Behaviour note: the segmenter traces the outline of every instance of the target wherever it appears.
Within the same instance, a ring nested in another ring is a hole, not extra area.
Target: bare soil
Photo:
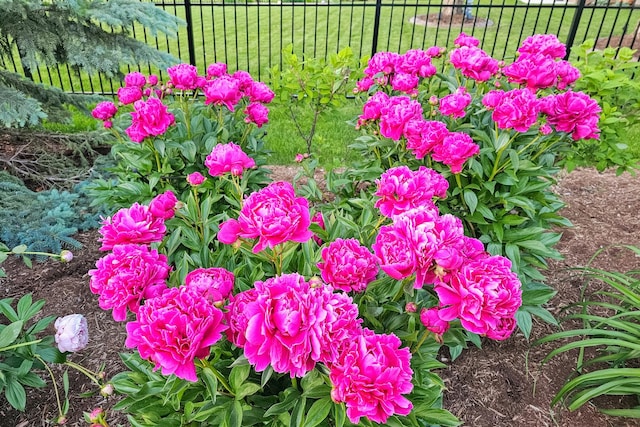
[[[520,333],[503,342],[484,342],[482,349],[470,348],[453,362],[443,357],[449,366],[440,372],[447,387],[443,405],[460,418],[466,426],[483,427],[530,427],[559,426],[563,427],[624,426],[640,425],[637,421],[609,417],[600,413],[594,405],[589,404],[572,413],[560,405],[551,408],[550,401],[562,385],[573,373],[575,354],[570,352],[542,365],[542,360],[554,346],[549,344],[532,346],[534,340],[557,330],[554,326],[536,321],[531,339],[527,341]],[[586,265],[597,249],[618,244],[640,245],[640,177],[627,174],[617,176],[612,172],[599,173],[592,169],[580,169],[561,177],[555,189],[567,205],[562,212],[575,226],[565,231],[558,246],[565,260],[553,262],[547,273],[548,283],[558,291],[548,308],[556,315],[561,309],[579,298],[582,282],[571,267]],[[96,230],[77,236],[85,247],[75,252],[75,257],[69,265],[48,261],[27,269],[18,259],[9,259],[3,265],[9,277],[0,280],[0,298],[18,297],[31,292],[35,299],[46,299],[45,314],[62,315],[81,313],[89,319],[90,341],[86,350],[71,356],[71,360],[94,370],[103,370],[108,378],[121,370],[118,353],[124,351],[125,325],[112,321],[111,314],[98,308],[97,297],[89,289],[87,272],[103,254],[98,249]],[[30,390],[26,412],[22,413],[14,410],[0,397],[0,427],[28,427],[47,426],[57,416],[55,398],[51,386],[41,390]],[[97,389],[82,375],[70,371],[70,409],[66,426],[83,426],[82,412],[98,407],[109,409],[116,401],[115,397],[105,398],[96,393],[90,397],[80,397],[83,393]],[[596,259],[593,266],[624,271],[639,267],[638,259],[627,251],[612,249]],[[275,179],[293,179],[292,167],[273,167]],[[597,402],[605,407],[619,404],[630,407],[639,403],[631,400],[607,399]],[[129,425],[124,416],[109,410],[109,425]],[[61,371],[56,371],[59,382]]]

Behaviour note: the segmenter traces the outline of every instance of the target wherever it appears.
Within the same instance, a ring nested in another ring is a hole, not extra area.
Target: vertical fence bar
[[[583,10],[585,6],[586,0],[579,0],[578,6],[576,11],[573,17],[572,23],[570,28],[566,43],[566,55],[564,59],[568,61],[571,51],[580,22]]]
[[[380,26],[380,20],[381,14],[382,0],[376,0],[374,23],[372,43],[371,57],[373,57],[377,51],[378,37],[379,30]]]
[[[189,64],[196,66],[195,53],[194,33],[193,24],[193,20],[191,10],[191,0],[184,0],[185,14],[185,20],[187,23],[187,40],[188,48]]]

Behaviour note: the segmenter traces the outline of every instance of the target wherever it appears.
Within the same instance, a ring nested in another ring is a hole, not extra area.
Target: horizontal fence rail
[[[367,57],[379,51],[393,51],[402,53],[410,49],[434,46],[451,47],[458,34],[464,32],[481,40],[481,47],[496,59],[511,60],[519,44],[528,36],[541,33],[554,33],[571,49],[589,39],[596,39],[596,48],[627,46],[635,48],[640,47],[640,0],[623,0],[616,3],[598,0],[575,0],[571,2],[547,0],[457,0],[424,1],[368,0],[335,0],[277,2],[272,0],[247,2],[233,1],[155,1],[156,5],[186,21],[175,38],[149,36],[142,27],[134,29],[134,36],[163,51],[169,52],[181,61],[196,65],[203,74],[207,65],[216,62],[227,63],[229,71],[246,70],[259,80],[269,82],[271,67],[282,67],[281,50],[292,44],[295,55],[325,58],[349,46],[357,57]],[[64,66],[24,70],[16,53],[5,62],[12,71],[29,75],[34,81],[58,87],[68,92],[113,94],[121,84],[100,75],[92,76]],[[148,73],[163,73],[151,64],[125,68],[123,72],[137,70]]]

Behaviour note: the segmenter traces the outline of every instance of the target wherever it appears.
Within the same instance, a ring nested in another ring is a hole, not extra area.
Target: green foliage
[[[25,387],[33,387],[40,388],[46,385],[45,381],[36,372],[45,368],[45,362],[55,362],[60,363],[65,361],[65,355],[59,352],[53,344],[54,339],[52,335],[44,338],[37,337],[55,320],[53,316],[41,317],[41,310],[45,302],[44,300],[33,302],[30,293],[20,299],[14,307],[12,298],[0,300],[0,312],[4,318],[0,324],[0,391],[11,406],[21,411],[25,410],[27,398]]]
[[[3,226],[0,230],[0,241],[11,248],[20,245],[26,245],[29,251],[60,253],[63,248],[77,248],[82,245],[73,237],[77,232],[98,227],[99,223],[99,210],[89,207],[90,201],[84,190],[84,184],[78,186],[71,192],[54,189],[37,192],[29,190],[19,179],[4,172],[0,172],[0,222]]]
[[[581,301],[573,304],[569,307],[569,314],[563,318],[562,322],[578,321],[582,323],[582,328],[573,328],[549,335],[537,341],[537,344],[562,341],[572,339],[568,343],[560,345],[548,354],[544,362],[561,353],[575,349],[579,349],[576,369],[577,375],[566,383],[553,399],[552,405],[564,401],[568,408],[573,411],[599,396],[608,395],[630,395],[640,399],[640,368],[636,367],[640,356],[640,326],[638,320],[640,305],[640,270],[635,270],[625,273],[584,267],[577,270],[584,275],[585,281]],[[640,418],[640,406],[630,409],[600,409],[609,415]],[[603,289],[586,296],[586,287],[598,282]],[[622,246],[637,256],[640,255],[640,248],[632,246]],[[587,356],[587,350],[595,347],[599,351],[593,356]],[[597,251],[596,256],[608,248]]]
[[[329,55],[328,62],[321,58],[299,58],[293,52],[293,45],[288,45],[282,53],[283,70],[275,66],[271,71],[273,91],[277,94],[276,103],[286,107],[290,118],[296,127],[297,134],[306,143],[306,153],[311,154],[313,142],[318,122],[328,111],[333,111],[345,104],[347,95],[351,93],[359,64],[349,47],[345,48],[336,54]],[[310,120],[304,118],[305,113],[311,115]]]
[[[39,65],[53,66],[63,64],[92,73],[103,73],[108,76],[120,76],[120,66],[124,64],[153,63],[165,65],[175,62],[175,58],[131,37],[134,25],[141,25],[152,34],[174,35],[182,21],[151,3],[134,0],[114,0],[110,1],[92,0],[70,1],[20,0],[0,0],[0,96],[3,100],[1,106],[11,108],[10,113],[1,108],[0,123],[6,127],[32,125],[50,114],[58,114],[64,111],[62,105],[68,103],[82,108],[82,102],[90,102],[87,98],[81,101],[78,95],[69,95],[59,90],[36,84],[21,76],[7,71],[6,61],[17,52],[26,72],[37,69]],[[16,103],[21,99],[26,99],[25,103]]]
[[[600,104],[602,111],[599,126],[602,132],[599,140],[578,141],[574,150],[567,154],[566,166],[569,171],[578,166],[594,166],[600,171],[615,167],[618,174],[637,167],[640,156],[629,148],[629,129],[640,123],[640,83],[637,78],[640,71],[640,63],[633,59],[635,51],[625,47],[617,49],[607,47],[604,51],[593,50],[594,40],[588,40],[577,48],[576,52],[580,59],[573,64],[581,71],[581,77],[576,83],[576,89],[586,92]]]

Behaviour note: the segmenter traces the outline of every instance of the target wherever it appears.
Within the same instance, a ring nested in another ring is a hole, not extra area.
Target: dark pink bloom
[[[398,91],[408,93],[410,94],[417,93],[416,89],[419,83],[419,76],[415,75],[403,73],[395,73],[391,80],[392,89]]]
[[[442,319],[449,321],[458,318],[465,329],[481,335],[486,335],[500,326],[503,319],[509,319],[514,317],[516,312],[522,303],[521,296],[521,285],[516,274],[511,271],[511,262],[506,258],[499,256],[492,256],[464,263],[461,268],[448,277],[447,283],[443,282],[436,283],[434,289],[438,295],[442,307],[439,314]]]
[[[470,136],[462,132],[453,132],[445,137],[442,144],[435,146],[432,153],[432,159],[450,166],[451,172],[455,174],[461,172],[464,163],[479,152],[479,146],[475,144]]]
[[[269,111],[267,107],[260,103],[256,102],[252,102],[247,106],[243,112],[246,114],[245,121],[247,123],[254,123],[260,129],[264,124],[268,122],[268,115]]]
[[[177,90],[193,90],[198,88],[199,79],[197,67],[190,64],[182,63],[168,68],[167,72],[169,76],[169,81]]]
[[[482,99],[482,103],[488,110],[492,110],[498,106],[502,100],[505,94],[504,90],[491,90],[484,95]]]
[[[374,422],[384,424],[391,415],[408,415],[413,407],[411,402],[403,395],[411,392],[413,388],[412,379],[413,372],[410,366],[411,354],[408,348],[399,348],[402,344],[399,338],[394,335],[377,334],[365,329],[361,334],[348,341],[337,360],[329,365],[329,377],[333,386],[331,393],[332,398],[336,403],[345,402],[349,420],[357,425],[363,416]]]
[[[213,148],[211,153],[207,156],[204,165],[208,168],[210,176],[220,176],[229,173],[236,176],[242,176],[245,169],[255,168],[255,161],[246,154],[241,147],[236,144],[230,142],[226,144],[218,144]]]
[[[243,315],[247,320],[245,333],[244,354],[257,371],[262,371],[270,364],[275,372],[289,373],[291,377],[301,377],[314,368],[317,361],[331,361],[332,355],[331,346],[335,346],[337,341],[347,340],[343,328],[358,329],[357,307],[348,299],[334,295],[331,288],[323,285],[314,288],[298,274],[294,273],[275,277],[262,282],[255,282],[256,299],[246,303]]]
[[[529,55],[533,55],[540,54],[555,59],[559,59],[565,57],[566,53],[566,46],[558,40],[557,36],[553,34],[537,34],[526,38],[522,43],[520,48],[517,50],[521,57]]]
[[[249,87],[246,92],[246,94],[249,98],[251,102],[256,102],[268,104],[275,98],[275,94],[269,87],[269,86],[262,82],[257,82],[253,81]]]
[[[450,133],[444,123],[437,121],[426,121],[422,119],[418,119],[410,122],[405,127],[405,137],[407,140],[406,148],[412,151],[417,159],[421,159],[431,152],[435,146],[442,144],[445,138]]]
[[[547,97],[545,103],[544,109],[547,114],[547,121],[550,125],[554,126],[557,131],[571,133],[573,140],[586,139],[598,139],[600,131],[598,127],[599,117],[601,110],[597,102],[584,93],[580,92],[567,91],[563,93]]]
[[[239,88],[242,94],[246,93],[250,89],[254,82],[252,76],[247,71],[239,70],[234,73],[231,77],[238,82]]]
[[[358,92],[366,92],[373,86],[374,82],[374,81],[371,77],[367,77],[365,76],[355,84]]]
[[[173,114],[168,111],[168,107],[162,103],[161,99],[155,98],[149,98],[147,101],[141,100],[134,102],[134,110],[131,114],[132,118],[132,127],[137,126],[148,136],[158,136],[164,134],[170,126],[174,124],[175,118]]]
[[[185,278],[185,286],[194,288],[212,303],[217,303],[229,298],[233,289],[235,277],[233,273],[223,268],[213,267],[208,268],[199,268],[189,272]]]
[[[131,124],[128,128],[125,129],[125,132],[128,136],[133,142],[139,143],[143,142],[145,138],[149,136],[142,126],[141,122],[136,122]]]
[[[229,327],[226,332],[228,340],[238,347],[243,348],[246,342],[245,333],[247,326],[248,320],[246,308],[248,303],[255,301],[257,298],[258,294],[255,288],[250,288],[250,289],[229,297],[229,304],[225,307],[226,311],[225,314],[226,322]]]
[[[539,54],[534,54],[519,58],[515,62],[503,68],[502,72],[507,77],[510,82],[525,86],[529,89],[533,91],[554,86],[557,82],[556,61],[550,57]]]
[[[577,68],[572,65],[567,61],[561,60],[556,63],[556,71],[558,79],[557,86],[558,90],[563,90],[572,84],[580,78],[580,72]]]
[[[477,38],[468,35],[463,32],[455,39],[454,44],[459,47],[465,46],[470,47],[477,47],[480,43],[480,42]]]
[[[430,46],[426,51],[427,55],[428,55],[433,58],[435,58],[439,57],[444,54],[445,51],[446,53],[446,48],[435,46]]]
[[[149,209],[150,213],[156,217],[166,220],[173,218],[175,214],[175,208],[178,201],[175,195],[172,191],[168,190],[166,192],[158,195],[154,197],[151,201],[149,205]]]
[[[461,86],[454,93],[447,95],[440,99],[439,104],[439,109],[441,114],[453,117],[454,118],[461,118],[465,116],[465,109],[471,104],[472,98],[470,94],[468,94],[465,87]]]
[[[396,72],[402,61],[401,57],[398,53],[390,52],[377,52],[369,59],[368,64],[364,71],[365,76],[372,77],[379,73],[387,75]]]
[[[426,51],[418,49],[409,49],[401,58],[402,60],[399,66],[400,72],[414,75],[423,78],[427,78],[435,75],[437,71],[436,67],[432,64],[431,57]]]
[[[347,292],[361,292],[365,290],[367,285],[376,278],[378,271],[375,256],[356,239],[344,239],[338,238],[328,246],[323,248],[321,254],[323,262],[318,264],[322,278],[325,282],[340,290]]]
[[[147,80],[147,84],[151,86],[154,86],[158,84],[159,80],[158,76],[154,74],[152,74],[148,76]]]
[[[421,310],[420,317],[421,322],[425,328],[431,332],[436,335],[442,335],[447,332],[450,326],[449,322],[441,319],[439,315],[439,310],[436,306],[428,309],[424,308]]]
[[[124,78],[124,82],[126,87],[133,87],[142,88],[146,83],[146,78],[141,72],[135,71],[127,74]]]
[[[380,126],[380,134],[385,137],[397,141],[403,136],[405,126],[412,120],[417,119],[421,119],[423,113],[421,103],[406,96],[397,96],[389,99],[388,104],[381,109]]]
[[[146,245],[124,244],[113,247],[113,252],[100,259],[96,262],[96,268],[87,272],[90,276],[90,288],[92,292],[99,295],[99,305],[103,310],[113,309],[112,314],[115,321],[126,321],[127,309],[136,314],[143,300],[153,297],[166,288],[165,281],[170,271],[166,256],[158,253],[155,249],[151,250]]]
[[[207,78],[211,79],[212,78],[216,77],[220,77],[227,74],[227,64],[223,63],[212,63],[214,64],[210,64],[207,68]]]
[[[405,225],[396,223],[392,225],[381,227],[372,248],[377,258],[381,269],[388,275],[396,280],[400,280],[410,276],[417,270],[417,257],[415,248],[410,240]]]
[[[155,369],[161,369],[163,375],[173,375],[192,382],[198,382],[194,361],[197,358],[205,358],[209,356],[211,346],[219,341],[227,327],[223,322],[224,318],[222,311],[215,307],[201,294],[189,287],[167,288],[161,295],[147,300],[137,313],[137,320],[126,325],[127,335],[125,345],[130,348],[137,348],[141,358],[152,361],[155,365]]]
[[[358,123],[362,124],[367,121],[374,121],[380,119],[382,114],[382,110],[388,103],[390,99],[388,95],[385,92],[379,91],[373,94],[364,104],[363,107],[363,114],[359,116]]]
[[[422,166],[416,171],[412,171],[406,166],[399,166],[389,169],[381,175],[380,179],[376,180],[377,190],[374,195],[380,197],[374,204],[384,216],[391,217],[421,206],[431,206],[435,209],[433,202],[434,197],[445,198],[448,187],[448,181],[436,171]]]
[[[122,87],[118,89],[117,94],[118,99],[122,104],[126,105],[131,104],[141,99],[143,95],[141,88],[136,86],[130,86],[126,87]]]
[[[272,248],[279,244],[289,241],[303,243],[313,237],[313,233],[309,230],[310,216],[307,198],[296,197],[293,187],[289,182],[273,182],[263,189],[248,196],[245,200],[238,219],[225,221],[220,227],[218,239],[225,244],[235,237],[234,242],[237,238],[254,239],[259,239],[253,250],[255,254],[268,247]]]
[[[492,58],[480,48],[476,47],[463,46],[452,50],[450,54],[450,61],[455,68],[460,70],[464,76],[480,82],[489,80],[490,78],[498,73],[499,69],[498,61]]]
[[[500,318],[497,323],[495,329],[491,329],[487,332],[486,336],[491,339],[500,341],[509,338],[517,326],[517,322],[515,317],[507,317],[505,318]]]
[[[104,101],[97,104],[95,108],[92,111],[92,116],[97,119],[105,121],[110,119],[116,114],[117,110],[117,106],[113,102],[109,101]]]
[[[540,111],[540,103],[534,93],[527,89],[514,89],[501,94],[498,104],[494,107],[492,118],[500,129],[514,129],[519,132],[526,132],[537,122]]]
[[[207,81],[203,88],[205,99],[205,104],[224,105],[231,111],[234,111],[235,107],[242,97],[242,93],[240,87],[240,82],[237,80],[228,76],[222,76],[213,80]]]
[[[186,179],[189,184],[193,186],[197,186],[202,184],[206,179],[206,177],[201,174],[202,173],[196,171],[188,175]]]
[[[102,226],[99,231],[102,237],[98,240],[102,242],[101,250],[105,251],[113,249],[117,245],[133,243],[140,244],[146,244],[162,241],[166,232],[166,228],[163,218],[154,215],[150,212],[149,207],[135,203],[129,208],[125,208],[121,209],[112,216],[102,220]]]

